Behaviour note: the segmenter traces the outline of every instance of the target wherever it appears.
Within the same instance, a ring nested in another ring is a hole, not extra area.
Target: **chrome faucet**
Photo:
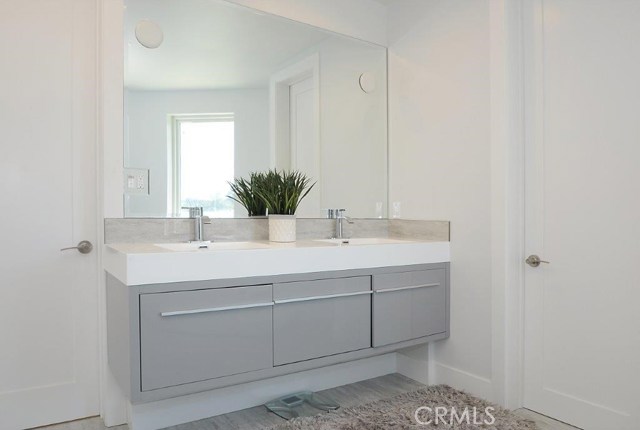
[[[195,235],[194,240],[188,242],[192,243],[204,243],[204,224],[211,224],[210,218],[207,216],[203,216],[203,207],[182,207],[182,209],[188,209],[190,218],[194,219],[194,225]]]
[[[353,224],[353,220],[345,215],[346,209],[327,209],[327,218],[332,219],[336,219],[335,230],[335,234],[333,239],[343,239],[344,237],[343,232],[344,234],[343,225],[344,221],[350,224]]]

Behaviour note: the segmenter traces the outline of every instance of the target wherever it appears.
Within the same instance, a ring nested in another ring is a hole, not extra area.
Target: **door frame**
[[[122,51],[124,43],[124,0],[98,0],[96,22],[97,29],[98,75],[97,100],[97,139],[98,145],[96,170],[98,175],[98,186],[96,191],[98,203],[97,212],[99,229],[96,250],[98,261],[99,324],[100,364],[100,414],[107,427],[114,426],[127,423],[129,414],[127,398],[118,385],[108,366],[107,351],[106,306],[106,279],[102,261],[104,242],[104,218],[122,218],[124,211],[123,183],[124,177],[124,113],[123,109],[124,95],[122,90],[124,83],[124,57]]]
[[[316,147],[320,148],[320,58],[319,53],[315,53],[303,59],[285,67],[271,76],[269,85],[270,127],[270,164],[272,168],[278,168],[283,164],[280,154],[286,154],[287,159],[291,156],[290,139],[290,114],[289,110],[290,100],[290,86],[305,79],[312,78],[313,82],[313,104],[315,123],[314,135],[316,140]],[[321,170],[321,161],[319,158],[318,163]]]
[[[538,58],[530,58],[528,49],[538,27],[524,25],[530,20],[532,11],[543,0],[498,0],[490,2],[490,37],[491,173],[492,200],[491,204],[492,302],[492,400],[510,409],[522,408],[524,403],[524,311],[525,203],[524,199],[526,150],[531,147],[536,130],[532,126],[532,110],[526,107],[535,87],[531,70],[539,70]]]
[[[541,190],[532,186],[543,182],[543,169],[544,111],[544,43],[543,0],[525,0],[523,12],[523,60],[525,67],[523,78],[524,99],[525,103],[524,115],[525,139],[523,163],[522,167],[524,179],[523,199],[528,198],[526,205],[528,209],[523,215],[523,238],[524,252],[521,258],[522,262],[526,255],[534,254],[540,250],[531,248],[531,233],[526,231],[526,225],[532,223],[527,218],[532,211],[531,206],[539,207],[543,204]],[[526,351],[525,296],[526,282],[523,269],[522,287],[522,326],[521,330],[522,344],[521,377],[522,407],[525,407],[525,396],[527,380],[525,372]],[[525,264],[521,263],[522,267],[526,269]]]

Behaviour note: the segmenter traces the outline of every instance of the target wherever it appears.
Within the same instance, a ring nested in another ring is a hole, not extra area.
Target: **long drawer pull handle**
[[[430,284],[425,284],[421,285],[409,286],[393,288],[378,290],[373,291],[376,293],[385,293],[401,291],[417,289],[435,287],[440,286],[440,283],[432,283]]]
[[[275,304],[282,304],[302,302],[320,300],[337,298],[358,296],[363,295],[369,295],[374,292],[370,290],[368,291],[364,291],[349,293],[345,293],[329,295],[317,296],[298,298],[278,300],[275,301]]]
[[[227,311],[248,309],[274,306],[274,302],[267,302],[265,303],[257,303],[253,304],[239,305],[223,307],[210,308],[178,311],[164,312],[160,314],[163,317],[194,314],[207,313]]]

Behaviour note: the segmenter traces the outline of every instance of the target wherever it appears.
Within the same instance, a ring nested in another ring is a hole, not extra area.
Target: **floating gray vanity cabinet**
[[[149,402],[293,373],[384,354],[447,337],[449,332],[449,306],[448,263],[427,264],[253,277],[136,285],[127,286],[111,275],[107,275],[107,332],[109,365],[116,379],[133,403]]]
[[[362,349],[371,348],[371,276],[366,276],[352,277],[274,284],[274,311],[273,315],[274,335],[274,362],[275,366]]]
[[[373,276],[374,295],[373,300],[373,346],[377,347],[423,337],[447,331],[447,301],[446,274],[444,269],[433,269],[435,270],[411,271],[398,273],[378,274]]]
[[[254,286],[147,294],[140,294],[141,383],[142,391],[152,390],[273,367],[272,332],[272,285]]]

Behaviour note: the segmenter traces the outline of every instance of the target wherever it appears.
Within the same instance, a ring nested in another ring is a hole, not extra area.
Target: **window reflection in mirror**
[[[234,177],[234,122],[232,114],[208,114],[190,115],[174,115],[170,117],[171,127],[169,139],[172,139],[172,152],[170,156],[170,163],[172,183],[171,196],[172,217],[188,216],[187,207],[203,207],[204,215],[214,218],[230,218],[234,216],[234,202],[227,197],[230,191],[229,183]]]

